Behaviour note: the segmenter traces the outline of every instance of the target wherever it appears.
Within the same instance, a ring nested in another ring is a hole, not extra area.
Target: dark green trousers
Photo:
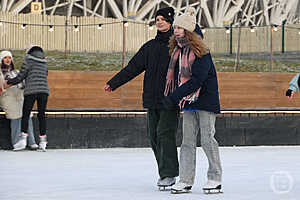
[[[147,116],[147,133],[150,140],[151,146],[155,156],[157,162],[159,174],[162,179],[166,177],[175,177],[179,175],[179,168],[177,151],[176,142],[176,135],[178,127],[179,115],[179,110],[172,110],[152,109],[148,109]]]

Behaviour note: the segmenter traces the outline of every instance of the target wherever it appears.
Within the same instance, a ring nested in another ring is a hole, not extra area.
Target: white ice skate
[[[48,142],[47,141],[47,136],[45,135],[41,136],[38,137],[40,137],[39,150],[46,152],[44,151],[46,151],[46,147]]]
[[[31,144],[33,145],[29,145],[29,149],[32,150],[36,150],[40,147],[36,144]]]
[[[188,193],[191,192],[192,187],[193,186],[182,182],[178,182],[178,183],[172,186],[171,189],[171,193],[174,194]]]
[[[171,189],[168,187],[170,187],[175,184],[176,180],[176,178],[174,177],[168,177],[161,179],[161,178],[158,180],[157,185],[158,186],[160,191],[165,191]]]
[[[19,140],[16,144],[13,145],[14,149],[13,147],[13,151],[20,151],[25,149],[27,144],[27,138],[28,134],[24,133],[21,133],[21,136]]]
[[[221,188],[221,182],[217,181],[209,180],[208,181],[203,188],[203,192],[206,194],[215,194],[222,193]]]

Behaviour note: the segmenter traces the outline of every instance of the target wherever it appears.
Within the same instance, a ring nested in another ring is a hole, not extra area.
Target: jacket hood
[[[202,39],[204,39],[204,36],[199,25],[197,23],[194,31],[194,32],[201,36]]]
[[[39,46],[37,45],[31,45],[27,48],[26,53],[27,54],[29,54],[35,57],[43,59],[45,58],[43,49]]]

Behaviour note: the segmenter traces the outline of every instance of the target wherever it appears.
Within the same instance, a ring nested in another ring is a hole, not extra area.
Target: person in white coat
[[[24,97],[23,95],[24,83],[19,84],[11,87],[4,90],[0,87],[0,106],[4,111],[7,119],[10,119],[11,136],[11,140],[13,147],[14,152],[15,151],[23,150],[27,147],[20,145],[21,139],[28,136],[28,147],[32,150],[37,150],[38,146],[35,141],[32,120],[31,116],[28,124],[29,128],[28,135],[21,135],[21,126],[22,112]],[[0,51],[0,60],[1,72],[4,79],[12,78],[16,76],[20,72],[14,68],[13,58],[10,51]]]

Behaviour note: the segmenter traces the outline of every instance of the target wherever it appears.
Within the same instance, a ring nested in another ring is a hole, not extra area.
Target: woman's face
[[[171,25],[170,23],[166,21],[166,20],[162,15],[161,17],[160,15],[156,17],[156,23],[155,23],[158,30],[162,32],[166,32],[170,29]]]
[[[3,58],[3,63],[7,65],[10,65],[11,63],[11,57],[9,56],[7,56]]]
[[[185,35],[184,28],[182,28],[178,26],[174,26],[174,34],[176,38],[183,38]]]

